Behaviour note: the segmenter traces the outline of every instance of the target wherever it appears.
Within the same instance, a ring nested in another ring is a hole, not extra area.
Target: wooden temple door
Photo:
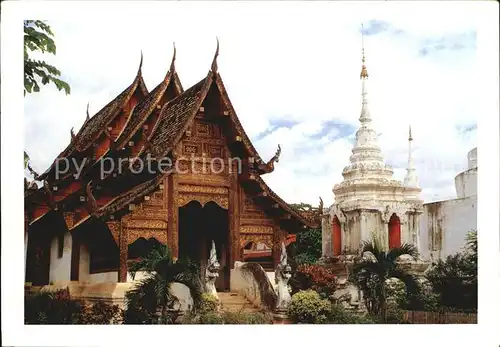
[[[339,220],[337,216],[334,216],[332,223],[332,234],[333,252],[333,256],[337,256],[341,254],[341,244],[342,240],[341,235],[341,225]]]
[[[396,214],[393,214],[390,219],[388,227],[389,239],[389,249],[391,249],[396,248],[401,246],[401,228],[399,216],[398,218]]]

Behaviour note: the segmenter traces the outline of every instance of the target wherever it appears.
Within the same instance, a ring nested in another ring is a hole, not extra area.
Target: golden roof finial
[[[368,74],[367,69],[365,65],[365,61],[364,42],[364,31],[363,24],[361,24],[362,43],[362,67],[361,71],[360,76],[361,79],[368,78]]]
[[[218,37],[216,37],[217,43],[216,51],[215,53],[211,67],[211,71],[214,73],[217,73],[218,67],[217,62],[217,58],[219,54],[219,42]]]
[[[409,125],[409,139],[407,140],[412,141],[413,140],[412,135],[411,129],[411,125]]]
[[[173,72],[175,69],[176,51],[175,41],[173,44],[173,55],[170,67],[170,71]]]

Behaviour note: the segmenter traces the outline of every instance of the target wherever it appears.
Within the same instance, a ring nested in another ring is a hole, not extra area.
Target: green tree
[[[363,293],[366,306],[370,314],[376,315],[380,316],[383,321],[387,321],[387,280],[391,278],[396,278],[400,280],[405,284],[407,293],[416,293],[419,285],[415,276],[408,272],[408,269],[397,259],[404,255],[408,256],[415,260],[418,258],[418,252],[415,246],[410,244],[404,244],[399,247],[385,251],[378,240],[374,238],[372,240],[363,242],[362,247],[361,254],[366,256],[361,257],[355,261],[349,276],[349,281],[356,285]],[[364,255],[368,252],[368,256]]]
[[[307,229],[309,230],[300,231],[297,235],[296,242],[291,244],[287,250],[289,252],[290,256],[296,264],[292,264],[292,266],[296,265],[305,264],[314,264],[321,256],[321,245],[322,247],[321,229]]]
[[[61,72],[55,67],[49,64],[44,61],[32,59],[29,53],[36,52],[56,54],[56,46],[52,37],[54,36],[49,25],[39,20],[24,20],[24,83],[25,89],[24,94],[34,92],[39,92],[40,88],[39,81],[44,85],[52,82],[59,90],[64,90],[66,95],[70,94],[70,87],[67,82],[60,79]]]
[[[55,84],[59,91],[64,90],[66,95],[70,94],[70,87],[68,83],[60,79],[61,72],[55,67],[43,61],[30,58],[30,52],[36,52],[56,54],[56,46],[52,37],[54,36],[49,25],[39,20],[24,20],[24,94],[34,92],[40,92],[39,80],[44,85],[51,83]],[[30,159],[25,150],[24,155],[24,168],[26,169]]]
[[[470,231],[466,237],[466,245],[464,251],[448,256],[445,260],[439,259],[425,275],[432,285],[435,292],[439,294],[440,302],[440,306],[448,308],[463,310],[477,310],[477,261],[478,257],[477,236],[477,231]]]
[[[199,304],[201,300],[202,289],[198,265],[187,260],[175,260],[166,246],[156,247],[144,257],[141,258],[130,267],[130,271],[133,279],[138,271],[143,271],[146,273],[145,278],[139,281],[125,296],[127,307],[124,314],[124,320],[126,324],[149,324],[155,322],[159,324],[168,323],[168,310],[175,302],[175,298],[170,292],[170,287],[172,283],[177,282],[186,285],[190,290],[195,306]]]

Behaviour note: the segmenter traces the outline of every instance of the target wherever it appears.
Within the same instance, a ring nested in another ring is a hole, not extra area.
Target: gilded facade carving
[[[211,195],[191,194],[180,194],[177,198],[177,203],[178,207],[182,207],[192,201],[197,201],[203,206],[209,202],[214,202],[219,206],[224,209],[228,209],[229,205],[229,200],[227,195],[223,196],[224,195],[217,195],[215,194]]]
[[[167,222],[163,220],[140,219],[133,219],[124,223],[127,228],[136,228],[157,229],[166,229],[167,227]]]
[[[147,229],[133,228],[135,229],[126,228],[127,234],[127,245],[134,243],[137,239],[142,238],[149,240],[150,238],[154,238],[159,242],[165,245],[167,244],[167,233],[166,229],[164,230]]]
[[[73,212],[64,212],[63,215],[66,225],[69,231],[74,225],[74,221],[75,217]]]
[[[106,223],[117,245],[119,244],[119,240],[120,234],[119,236],[120,228],[120,222],[118,221],[108,221]]]
[[[254,225],[252,226],[241,226],[240,229],[240,233],[245,234],[273,234],[273,227],[271,226],[260,226]]]
[[[198,183],[202,182],[204,184],[208,184],[222,186],[229,186],[229,180],[227,176],[211,175],[189,174],[184,174],[181,176],[182,182],[183,183]]]
[[[228,194],[229,191],[228,188],[222,187],[207,186],[193,185],[180,184],[178,188],[179,193],[180,192],[197,193],[216,194],[220,194],[221,195]]]

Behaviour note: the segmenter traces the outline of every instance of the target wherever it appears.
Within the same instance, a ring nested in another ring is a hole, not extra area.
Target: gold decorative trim
[[[273,227],[271,226],[241,226],[240,229],[240,233],[245,234],[273,234]]]
[[[158,229],[165,229],[166,231],[167,226],[167,222],[163,220],[151,220],[147,219],[141,220],[136,220],[132,219],[123,224],[128,228],[137,228]]]
[[[186,206],[190,201],[195,201],[199,202],[203,206],[209,202],[213,202],[222,208],[227,210],[229,206],[229,200],[227,196],[217,195],[211,195],[189,194],[179,194],[177,199],[177,203],[178,207]]]
[[[141,237],[148,241],[151,238],[155,238],[159,242],[165,245],[167,244],[167,230],[138,229],[131,229],[127,228],[127,244],[129,245],[133,243]]]
[[[208,186],[192,185],[180,184],[178,188],[179,193],[180,192],[197,193],[216,194],[223,195],[228,194],[229,190],[227,188],[221,187]]]

